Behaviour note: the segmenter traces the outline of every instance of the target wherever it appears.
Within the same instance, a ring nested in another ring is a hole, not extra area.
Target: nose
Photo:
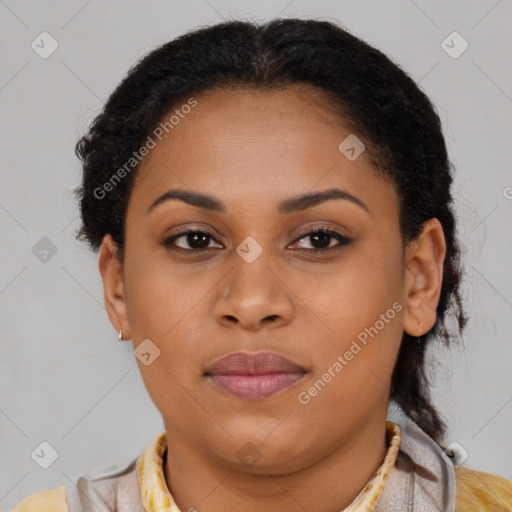
[[[293,302],[291,298],[292,293],[277,271],[269,266],[269,262],[262,254],[253,263],[248,263],[241,258],[235,261],[234,267],[228,274],[214,307],[214,314],[218,322],[226,327],[233,328],[237,327],[249,330],[260,330],[266,327],[271,328],[281,327],[289,323],[292,319],[294,312]]]

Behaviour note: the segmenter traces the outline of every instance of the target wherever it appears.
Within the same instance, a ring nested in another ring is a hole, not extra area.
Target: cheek
[[[199,348],[191,335],[192,327],[190,323],[194,312],[194,304],[198,303],[197,292],[191,291],[187,292],[173,286],[172,279],[158,278],[158,271],[151,271],[146,280],[141,272],[140,281],[132,284],[130,305],[128,315],[133,334],[134,346],[136,353],[150,352],[150,357],[137,357],[137,363],[147,391],[159,411],[173,411],[178,407],[184,416],[198,414],[194,409],[194,401],[192,397],[197,383],[201,378],[201,367],[197,359]],[[150,364],[145,364],[149,358]]]
[[[187,282],[187,278],[180,268],[171,267],[159,251],[153,254],[145,254],[135,255],[130,261],[126,260],[126,271],[127,281],[126,285],[127,311],[131,328],[135,339],[152,338],[163,341],[171,337],[177,326],[191,308],[194,299],[198,291],[197,287]]]
[[[372,325],[397,301],[401,301],[401,277],[399,264],[395,256],[379,260],[362,254],[361,257],[354,257],[349,261],[345,261],[331,272],[327,274],[323,274],[321,279],[317,276],[308,279],[302,292],[307,299],[307,303],[313,313],[323,320],[331,336],[346,340],[356,336],[363,330]]]
[[[195,393],[195,388],[186,379],[187,375],[183,371],[190,367],[190,363],[181,362],[170,356],[163,350],[159,356],[151,365],[146,366],[138,362],[140,372],[147,392],[152,401],[163,417],[166,425],[166,429],[179,430],[181,438],[186,438],[194,429],[194,424],[197,419],[202,400],[201,396]]]
[[[370,402],[376,394],[386,391],[398,352],[403,331],[403,307],[401,295],[401,275],[400,258],[396,251],[388,255],[380,251],[381,259],[374,258],[375,248],[340,268],[339,272],[330,276],[322,290],[310,295],[312,303],[311,310],[315,311],[329,329],[326,336],[322,338],[322,355],[316,377],[323,381],[331,379],[339,384],[330,386],[331,392],[326,394],[324,398],[329,400],[328,395],[350,401],[354,396],[361,400],[365,395]]]
[[[194,344],[191,334],[191,320],[201,296],[201,287],[183,285],[175,271],[171,272],[163,266],[147,259],[143,261],[131,261],[130,272],[125,273],[131,277],[126,284],[127,310],[136,355],[140,353],[150,353],[149,357],[137,357],[140,372],[153,399],[163,394],[169,399],[176,398],[178,383],[190,378],[190,371],[198,366],[193,364],[197,357],[198,348]],[[148,365],[144,364],[149,360],[153,361]]]

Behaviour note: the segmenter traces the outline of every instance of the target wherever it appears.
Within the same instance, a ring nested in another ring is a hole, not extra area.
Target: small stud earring
[[[122,330],[120,330],[118,334],[118,340],[119,342],[123,341]]]

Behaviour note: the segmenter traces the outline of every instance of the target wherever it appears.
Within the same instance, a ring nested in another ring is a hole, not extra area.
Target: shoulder
[[[68,512],[68,508],[65,495],[65,485],[51,489],[40,491],[30,495],[17,504],[11,512]]]
[[[483,511],[492,510],[495,512],[507,512],[511,510],[512,504],[512,481],[500,476],[468,468],[464,466],[460,466],[455,469],[456,477],[456,512],[477,511]]]
[[[28,496],[18,503],[10,512],[84,512],[92,510],[91,502],[95,510],[100,510],[95,503],[101,503],[101,511],[132,512],[145,512],[142,506],[139,486],[136,471],[136,464],[139,458],[137,458],[125,465],[114,464],[102,469],[90,470],[76,480],[73,484],[63,485],[51,489],[39,491]]]

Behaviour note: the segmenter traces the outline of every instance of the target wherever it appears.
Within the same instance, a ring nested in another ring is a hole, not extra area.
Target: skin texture
[[[120,265],[112,238],[106,234],[100,249],[99,262],[107,310],[113,326],[136,346],[148,338],[160,349],[160,356],[147,366],[137,361],[147,390],[163,417],[169,449],[164,468],[168,486],[182,512],[194,506],[199,512],[244,511],[339,511],[350,504],[381,463],[386,451],[385,426],[390,381],[403,331],[419,337],[433,326],[441,288],[445,243],[442,228],[436,218],[426,222],[421,235],[403,254],[399,228],[399,202],[395,188],[375,175],[365,152],[351,162],[337,148],[350,133],[318,92],[291,86],[281,91],[217,90],[196,95],[197,104],[143,160],[127,209],[125,263]],[[302,380],[266,399],[254,401],[241,400],[218,389],[203,375],[207,366],[220,357],[236,351],[258,352],[268,350],[284,356],[308,370]],[[298,394],[308,390],[349,348],[360,333],[377,322],[396,301],[402,308],[307,405],[299,402]],[[278,215],[276,205],[286,198],[331,188],[345,189],[365,203],[370,212],[347,200],[335,199],[298,212]],[[176,188],[210,195],[225,203],[226,212],[210,212],[177,200],[168,200],[147,213],[150,204],[165,191]],[[190,248],[186,235],[174,242],[184,249],[165,248],[160,242],[186,226],[208,232],[208,252]],[[344,246],[332,236],[323,246],[301,233],[323,225],[353,241]],[[250,235],[264,251],[251,263],[246,262],[235,250]],[[256,462],[248,466],[239,454],[255,454]],[[317,248],[339,246],[323,254]]]

